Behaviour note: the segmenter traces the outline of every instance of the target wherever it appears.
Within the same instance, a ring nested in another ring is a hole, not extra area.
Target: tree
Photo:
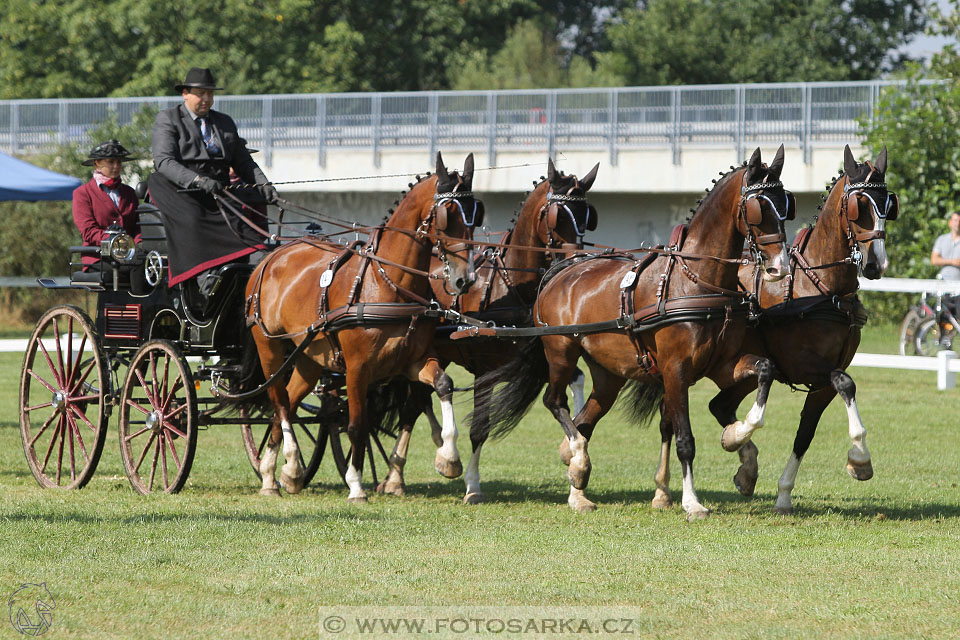
[[[619,78],[624,85],[696,84],[874,79],[882,73],[902,67],[907,58],[894,50],[924,27],[923,0],[779,0],[649,0],[644,8],[624,9],[608,30],[610,49],[597,55],[599,70]]]

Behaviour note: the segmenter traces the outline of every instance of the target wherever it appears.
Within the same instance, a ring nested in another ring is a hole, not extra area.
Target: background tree
[[[925,21],[923,0],[778,0],[650,0],[641,7],[626,8],[608,28],[609,50],[597,54],[599,70],[616,77],[625,85],[701,84],[758,82],[853,80],[871,79],[903,65],[907,58],[894,50],[922,30]]]

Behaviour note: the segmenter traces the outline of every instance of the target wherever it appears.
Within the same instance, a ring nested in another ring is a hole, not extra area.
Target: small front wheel
[[[157,491],[176,493],[183,487],[190,472],[196,448],[198,416],[197,400],[191,372],[185,360],[175,345],[167,340],[154,340],[146,343],[136,352],[129,366],[120,397],[120,416],[119,427],[121,454],[127,475],[132,486],[138,493],[147,494]]]

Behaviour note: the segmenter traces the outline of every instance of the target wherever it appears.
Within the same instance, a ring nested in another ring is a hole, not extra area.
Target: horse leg
[[[414,382],[411,386],[408,398],[399,414],[399,431],[397,440],[389,459],[389,471],[388,475],[377,488],[377,492],[398,496],[405,496],[405,485],[403,477],[403,469],[406,462],[409,443],[416,420],[430,403],[429,393],[424,386]]]
[[[440,366],[436,359],[428,357],[418,369],[417,378],[420,382],[432,385],[440,399],[442,422],[441,433],[442,445],[437,449],[434,465],[436,470],[444,477],[451,479],[459,477],[463,473],[462,465],[456,443],[458,434],[452,401],[453,381]]]
[[[463,500],[464,504],[477,504],[485,502],[486,498],[480,486],[479,461],[482,448],[486,440],[489,427],[489,398],[492,392],[492,385],[480,385],[475,383],[474,392],[474,414],[470,432],[472,452],[465,474],[466,491]]]
[[[824,387],[808,393],[801,413],[801,417],[793,448],[778,482],[778,494],[774,508],[775,513],[786,514],[792,513],[792,494],[800,464],[815,434],[818,424],[823,412],[838,392],[832,387]]]
[[[652,507],[658,509],[666,509],[672,507],[672,500],[669,488],[670,475],[669,468],[669,461],[671,444],[673,437],[673,426],[666,416],[662,401],[660,411],[661,417],[660,422],[661,448],[658,466],[654,478],[656,488],[655,495],[652,501]]]
[[[316,376],[311,382],[299,364],[295,368],[286,387],[286,392],[290,409],[280,422],[283,442],[283,454],[286,461],[280,472],[280,483],[289,494],[296,494],[303,490],[303,483],[304,469],[301,463],[300,449],[293,429],[289,417],[296,415],[296,409],[302,401],[314,388],[316,381]]]
[[[736,410],[744,398],[757,387],[757,378],[749,377],[719,391],[709,404],[710,411],[722,427],[733,424],[737,421],[736,416]],[[735,486],[742,495],[747,496],[753,495],[758,477],[758,450],[752,440],[747,440],[737,451],[741,464],[733,479]]]
[[[692,521],[708,517],[710,512],[700,502],[695,492],[694,484],[693,463],[695,456],[695,442],[689,417],[689,402],[688,393],[689,383],[684,379],[681,367],[671,367],[663,371],[664,395],[663,404],[665,416],[674,427],[677,455],[681,465],[683,494],[681,503],[687,515],[687,520]]]
[[[767,400],[774,377],[774,368],[770,360],[753,356],[744,356],[737,365],[735,373],[735,380],[741,381],[746,377],[755,376],[757,381],[757,396],[754,404],[751,408],[743,422],[737,421],[728,424],[724,427],[721,438],[721,443],[724,449],[731,452],[736,451],[750,440],[754,432],[763,426]]]
[[[856,385],[850,376],[842,370],[836,370],[831,373],[831,384],[844,402],[847,410],[849,435],[853,445],[848,451],[847,471],[852,478],[861,481],[865,481],[873,478],[873,470],[870,454],[865,444],[866,431],[858,410],[855,397],[856,391]]]
[[[280,497],[279,486],[276,479],[276,466],[282,438],[282,424],[286,417],[289,400],[284,386],[278,383],[270,386],[267,392],[275,413],[270,424],[270,434],[262,455],[259,470],[262,479],[261,496]],[[259,328],[254,327],[252,331],[263,371],[267,378],[281,366],[285,355],[283,345],[265,338]]]
[[[359,367],[350,367],[348,362],[346,380],[349,418],[347,431],[351,446],[351,454],[345,479],[349,489],[348,503],[367,503],[367,496],[362,487],[362,472],[368,437],[368,431],[366,411],[366,404],[369,385],[369,375]]]
[[[578,415],[583,408],[585,404],[584,388],[585,384],[585,376],[581,370],[577,368],[574,376],[568,386],[573,396],[573,414]],[[561,461],[564,465],[569,465],[571,456],[568,441],[565,437],[559,445],[558,450]]]

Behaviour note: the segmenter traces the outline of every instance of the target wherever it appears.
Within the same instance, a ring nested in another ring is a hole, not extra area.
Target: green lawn
[[[760,450],[760,481],[753,499],[742,498],[731,483],[738,457],[719,448],[719,430],[705,408],[716,387],[705,381],[693,389],[691,405],[697,443],[696,476],[699,497],[714,513],[704,522],[687,524],[678,505],[664,513],[650,508],[659,442],[658,429],[628,426],[614,413],[601,423],[590,446],[594,467],[588,495],[601,505],[596,513],[577,516],[564,504],[568,486],[555,451],[562,431],[538,405],[511,436],[486,447],[481,473],[490,504],[462,506],[463,481],[444,481],[432,469],[433,449],[425,423],[417,426],[407,467],[408,498],[372,496],[368,505],[353,506],[328,460],[305,493],[276,500],[261,497],[234,427],[201,431],[192,477],[180,495],[141,497],[130,490],[118,455],[115,418],[98,472],[86,490],[68,493],[39,489],[24,462],[16,416],[20,355],[0,355],[0,519],[0,597],[23,583],[46,583],[57,603],[48,637],[255,637],[294,638],[317,637],[319,605],[336,605],[630,605],[641,637],[800,638],[948,638],[960,635],[960,490],[957,412],[960,390],[937,392],[934,373],[852,369],[876,474],[870,482],[856,483],[844,471],[848,443],[846,414],[838,401],[828,409],[798,477],[792,517],[772,514],[777,479],[789,453],[803,396],[778,386],[772,394],[766,425],[754,438]],[[894,330],[873,328],[864,341],[871,352],[884,350]],[[679,502],[679,464],[672,464],[674,497]],[[0,638],[20,636],[0,621]],[[470,450],[466,432],[458,442],[465,459]],[[470,381],[461,371],[453,373],[458,386]]]

